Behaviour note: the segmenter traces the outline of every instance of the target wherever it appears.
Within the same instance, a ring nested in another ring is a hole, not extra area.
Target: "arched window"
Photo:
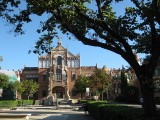
[[[43,61],[41,60],[39,60],[39,68],[42,68],[43,66]]]
[[[62,65],[62,58],[63,57],[59,56],[57,58],[57,65]]]

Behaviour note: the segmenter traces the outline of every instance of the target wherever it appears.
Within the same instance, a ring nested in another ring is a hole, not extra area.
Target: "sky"
[[[0,19],[0,29],[1,27],[0,34],[0,54],[3,58],[3,60],[0,64],[1,68],[7,70],[21,70],[25,67],[23,66],[30,67],[38,67],[38,55],[33,53],[28,54],[28,51],[34,49],[35,42],[37,41],[39,36],[37,32],[36,33],[36,28],[40,27],[39,23],[37,21],[44,18],[37,18],[36,16],[32,16],[33,22],[24,26],[25,31],[26,31],[24,35],[21,35],[15,36],[13,32],[9,32],[12,31],[13,26],[5,22],[4,20]],[[62,45],[63,47],[68,48],[69,51],[74,54],[80,54],[80,62],[81,66],[94,66],[97,64],[99,68],[102,68],[105,64],[109,69],[114,68],[122,68],[122,64],[124,66],[129,66],[127,62],[117,54],[114,53],[101,48],[84,45],[80,42],[75,39],[73,39],[69,40],[66,36],[67,35],[60,34],[59,37],[61,37]],[[58,39],[53,39],[53,47],[57,46]],[[123,10],[116,7],[116,8],[119,12],[123,12]]]

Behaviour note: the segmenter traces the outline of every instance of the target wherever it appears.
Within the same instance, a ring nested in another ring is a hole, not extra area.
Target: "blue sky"
[[[34,67],[38,66],[38,55],[32,53],[28,54],[28,50],[33,50],[34,48],[35,43],[39,36],[36,31],[36,28],[40,27],[39,23],[36,21],[40,19],[34,16],[33,17],[33,22],[29,24],[25,25],[25,27],[24,27],[26,31],[25,35],[19,35],[15,37],[13,32],[8,31],[12,30],[12,26],[8,24],[4,21],[0,19],[0,29],[1,27],[0,36],[0,56],[2,56],[4,60],[0,64],[3,70],[4,69],[14,70],[23,69],[24,65],[28,67]],[[123,64],[124,66],[128,66],[128,63],[125,61],[118,55],[112,52],[105,50],[101,48],[88,46],[84,45],[80,42],[74,39],[70,40],[66,37],[67,36],[62,34],[58,36],[60,36],[62,40],[62,45],[70,51],[71,53],[76,54],[80,53],[81,65],[82,66],[95,66],[97,62],[99,68],[101,68],[104,64],[105,65],[109,68],[121,68]],[[55,39],[53,41],[53,46],[57,46],[56,45],[58,41],[59,40]],[[120,11],[118,12],[123,12],[122,10],[117,7],[115,8]]]

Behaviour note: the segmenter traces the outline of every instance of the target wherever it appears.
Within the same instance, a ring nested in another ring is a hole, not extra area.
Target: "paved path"
[[[30,109],[32,110],[26,109],[19,109],[17,110],[6,110],[0,111],[0,114],[18,114],[16,115],[21,114],[30,114],[32,115],[28,118],[31,118],[28,120],[94,120],[93,117],[89,116],[90,115],[85,115],[83,111],[74,111],[71,109],[56,110],[50,109],[34,110]],[[3,118],[1,119],[8,120],[25,120],[25,118]]]
[[[94,120],[91,116],[85,115],[73,114],[75,115],[71,114],[73,115],[70,114],[70,115],[65,114],[67,115],[51,115],[47,117],[43,116],[42,120]],[[34,119],[32,116],[31,119],[36,120],[34,116]]]

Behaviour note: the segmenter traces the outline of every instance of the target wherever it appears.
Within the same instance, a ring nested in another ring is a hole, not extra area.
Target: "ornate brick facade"
[[[38,67],[25,67],[22,72],[21,77],[22,80],[31,79],[33,79],[37,81],[39,85],[38,93],[37,94],[36,99],[40,99],[39,100],[47,97],[48,96],[52,96],[55,98],[69,99],[78,98],[78,96],[74,96],[72,95],[72,91],[76,78],[81,74],[87,75],[88,76],[92,74],[93,74],[93,72],[97,67],[98,66],[93,66],[81,67],[80,64],[80,54],[74,55],[66,49],[61,45],[61,41],[60,40],[57,44],[57,46],[51,50],[51,52],[43,56],[39,56],[38,59]]]

